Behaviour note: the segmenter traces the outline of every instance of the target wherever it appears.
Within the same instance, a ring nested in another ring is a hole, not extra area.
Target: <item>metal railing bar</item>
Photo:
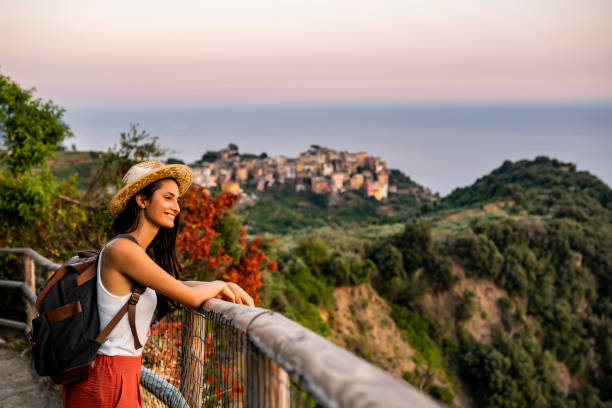
[[[59,269],[61,265],[53,262],[38,253],[30,248],[0,248],[0,253],[18,253],[23,254],[31,258],[39,265],[44,268],[48,270],[55,270]]]
[[[36,303],[37,296],[33,294],[29,287],[23,282],[19,281],[0,280],[0,287],[9,288],[20,288],[24,294],[26,298],[31,304],[35,305]]]
[[[24,331],[24,333],[28,333],[29,329],[28,325],[25,323],[12,320],[8,319],[0,318],[0,325],[3,326]]]
[[[190,408],[183,396],[177,388],[165,380],[156,375],[153,371],[146,367],[142,366],[141,371],[140,384],[159,399],[162,402],[171,408]]]

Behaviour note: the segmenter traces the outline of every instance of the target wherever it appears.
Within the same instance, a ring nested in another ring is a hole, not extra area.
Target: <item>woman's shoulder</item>
[[[104,248],[105,258],[109,258],[113,264],[119,265],[123,260],[132,259],[134,256],[139,257],[148,257],[145,251],[136,243],[128,239],[122,237],[111,240]]]

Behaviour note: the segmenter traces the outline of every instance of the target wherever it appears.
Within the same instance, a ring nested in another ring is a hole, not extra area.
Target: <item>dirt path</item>
[[[501,209],[505,207],[512,207],[516,203],[512,200],[510,201],[501,201],[484,204],[481,208],[474,208],[466,210],[444,217],[441,221],[442,222],[459,219],[464,217],[470,215],[483,212],[487,212],[496,210]]]
[[[39,408],[59,408],[62,406],[61,399],[60,388],[54,385],[45,377],[39,377],[31,366],[30,359],[11,349],[4,347],[0,347],[0,408],[20,408],[24,407]]]

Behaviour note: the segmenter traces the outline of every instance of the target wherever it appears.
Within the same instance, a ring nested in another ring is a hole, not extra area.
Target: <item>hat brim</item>
[[[109,203],[108,209],[112,217],[117,217],[124,209],[130,197],[149,184],[163,178],[172,177],[177,181],[179,189],[179,195],[181,196],[188,190],[192,183],[193,175],[190,167],[180,164],[164,165],[158,169],[146,174],[120,189],[112,198]]]

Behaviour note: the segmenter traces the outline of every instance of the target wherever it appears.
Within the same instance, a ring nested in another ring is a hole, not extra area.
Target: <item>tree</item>
[[[404,280],[407,276],[403,264],[403,258],[401,252],[393,245],[387,242],[381,247],[375,249],[372,255],[372,257],[376,265],[381,276],[384,280],[388,280],[394,277],[398,277]]]
[[[223,248],[213,248],[213,242],[218,234],[212,227],[218,217],[230,209],[234,202],[238,200],[240,196],[230,193],[224,193],[215,198],[209,196],[205,187],[192,186],[181,198],[181,224],[176,244],[186,276],[191,276],[197,279],[205,279],[218,273],[217,269],[222,265],[230,265],[233,259],[224,252]],[[197,262],[202,260],[206,262]]]
[[[65,110],[55,105],[50,101],[44,102],[40,99],[32,99],[34,88],[27,90],[22,89],[8,77],[0,74],[0,133],[7,151],[3,161],[7,166],[7,170],[14,174],[23,174],[43,164],[45,160],[53,156],[55,151],[64,139],[72,136],[70,128],[61,120]]]
[[[475,310],[476,309],[475,294],[472,290],[466,289],[461,297],[458,301],[455,311],[455,315],[456,319],[460,321],[464,321],[468,320],[472,317]]]
[[[200,162],[213,162],[220,158],[220,154],[218,152],[212,151],[207,151],[201,158],[199,161]]]
[[[261,269],[268,269],[272,271],[277,271],[277,264],[269,259],[264,251],[269,245],[263,244],[262,237],[258,237],[247,243],[243,240],[240,241],[245,250],[243,254],[238,260],[237,264],[230,266],[222,276],[226,280],[237,283],[241,287],[253,298],[256,304],[260,304],[259,295],[257,292],[262,285],[261,276]],[[241,235],[245,236],[246,232],[243,226]]]
[[[429,223],[425,221],[409,221],[405,226],[403,232],[396,236],[394,244],[402,253],[404,262],[404,268],[409,274],[418,268],[424,265],[424,261],[429,254],[430,247],[432,243],[431,234],[431,227]]]
[[[225,192],[214,198],[209,196],[205,187],[192,186],[182,197],[181,225],[177,239],[177,248],[184,271],[184,278],[194,277],[199,280],[218,279],[225,279],[236,283],[252,296],[255,302],[259,303],[258,289],[262,286],[261,273],[264,269],[274,271],[278,266],[267,257],[266,252],[269,248],[270,242],[257,237],[250,241],[245,240],[246,231],[239,218],[229,211],[240,195]]]
[[[85,194],[86,198],[96,199],[95,195],[91,197],[92,191],[101,194],[106,194],[117,190],[121,183],[123,177],[130,167],[139,162],[161,157],[173,151],[159,146],[157,136],[152,136],[145,130],[138,130],[139,124],[130,124],[130,129],[126,132],[120,132],[120,142],[118,147],[115,145],[102,155],[103,164],[98,170],[92,180]]]
[[[294,253],[302,259],[310,268],[314,274],[318,277],[322,276],[325,268],[329,260],[329,256],[327,247],[324,241],[318,239],[314,240],[302,238],[296,247]]]
[[[457,279],[452,273],[452,262],[450,258],[446,256],[435,253],[425,259],[425,276],[431,286],[435,292],[439,292],[451,290]]]
[[[6,76],[0,74],[0,134],[5,151],[0,151],[0,213],[4,219],[10,219],[12,224],[24,222],[29,223],[37,219],[46,206],[51,202],[56,186],[47,164],[46,160],[52,157],[65,138],[73,136],[70,129],[62,120],[64,109],[55,105],[50,101],[44,102],[40,99],[32,99],[35,89],[25,90]]]
[[[489,277],[496,278],[499,274],[503,266],[504,259],[493,241],[483,234],[474,234],[464,233],[459,236],[455,244],[455,250],[458,256],[462,257],[466,267],[468,276]]]
[[[183,164],[184,166],[185,162],[182,160],[177,158],[171,157],[170,157],[166,160],[166,164]]]

